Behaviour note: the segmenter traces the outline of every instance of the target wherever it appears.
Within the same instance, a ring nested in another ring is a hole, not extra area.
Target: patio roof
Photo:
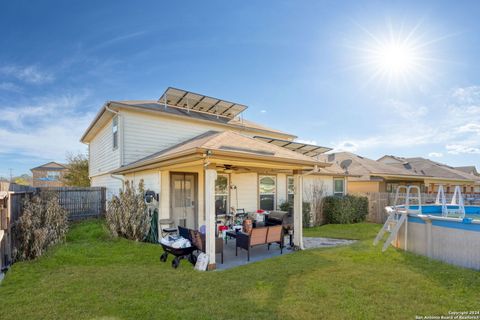
[[[121,174],[136,171],[140,169],[149,169],[168,165],[172,163],[191,162],[196,160],[200,160],[220,163],[222,162],[234,164],[238,162],[263,164],[268,167],[282,166],[288,169],[308,170],[315,166],[322,167],[328,167],[332,164],[316,160],[310,157],[282,147],[258,140],[233,131],[216,132],[218,131],[209,131],[200,135],[122,167],[112,172],[113,173]]]

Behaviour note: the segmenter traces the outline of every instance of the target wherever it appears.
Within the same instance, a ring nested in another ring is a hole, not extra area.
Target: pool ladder
[[[449,214],[459,214],[461,218],[465,218],[465,208],[463,196],[462,197],[460,186],[455,186],[454,194],[451,201],[450,205],[458,205],[458,209],[449,209],[446,202],[446,197],[444,191],[443,185],[439,185],[438,191],[435,203],[437,205],[441,205],[442,209],[442,216],[447,218]]]
[[[382,248],[382,252],[386,251],[389,246],[397,236],[400,229],[407,219],[409,213],[413,213],[417,214],[421,213],[421,194],[419,186],[399,186],[396,191],[393,208],[382,228],[377,235],[372,245],[377,245],[378,243],[383,237],[386,232],[390,232],[390,233]],[[418,208],[412,207],[412,200],[414,200],[418,203]],[[404,199],[403,207],[399,207],[399,199]],[[410,191],[417,190],[416,195]],[[402,189],[405,193],[401,193]],[[406,248],[406,241],[405,243],[405,250]]]

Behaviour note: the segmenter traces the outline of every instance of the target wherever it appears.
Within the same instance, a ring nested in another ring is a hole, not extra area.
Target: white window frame
[[[345,179],[341,178],[334,178],[333,181],[333,195],[336,196],[341,196],[345,195]],[[342,192],[340,192],[336,191],[336,181],[341,181],[342,183],[343,188]]]
[[[113,150],[114,150],[118,149],[119,141],[119,133],[118,135],[119,129],[119,124],[118,117],[116,114],[112,119],[112,140]]]
[[[294,181],[294,177],[290,175],[288,177],[287,175],[286,184],[286,198],[287,202],[289,200],[289,196],[292,195],[294,196],[294,185],[295,187]],[[292,180],[293,184],[293,188],[292,192],[289,192],[289,180]]]
[[[259,209],[263,209],[261,207],[261,196],[264,195],[273,195],[273,209],[271,210],[276,210],[277,204],[277,190],[278,186],[277,181],[277,176],[275,175],[259,175],[258,178],[258,205]],[[260,185],[262,178],[266,178],[264,177],[272,178],[274,182],[275,189],[273,193],[261,193],[260,189]]]
[[[54,181],[58,181],[60,178],[60,172],[58,171],[47,171],[47,175],[46,173],[48,179],[53,179]]]
[[[218,196],[226,196],[226,206],[225,211],[226,209],[226,214],[228,214],[230,210],[230,176],[231,175],[223,173],[225,174],[218,173],[220,174],[217,174],[217,180],[218,178],[218,177],[222,176],[227,178],[227,182],[226,193],[217,193],[217,191],[215,188],[215,198]],[[216,202],[216,199],[215,200]]]

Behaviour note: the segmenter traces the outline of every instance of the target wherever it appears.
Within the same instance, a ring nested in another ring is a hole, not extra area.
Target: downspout
[[[122,124],[119,129],[120,129],[119,140],[120,164],[121,166],[123,163],[123,122]],[[110,177],[117,180],[121,181],[122,185],[122,191],[124,191],[125,185],[125,181],[123,177],[123,175],[118,175],[110,174]],[[118,117],[120,118],[119,113],[118,111],[114,110],[109,107],[110,102],[106,102],[105,105],[105,109],[110,112],[114,114]]]
[[[120,166],[124,165],[124,155],[123,140],[124,142],[123,135],[123,129],[124,127],[123,122],[123,118],[118,111],[114,110],[109,107],[110,102],[105,103],[105,109],[110,112],[116,115],[118,119],[118,127],[119,132],[118,133],[118,144],[119,142],[118,148],[120,155]]]
[[[114,179],[118,180],[122,182],[122,191],[124,191],[125,185],[125,181],[123,177],[123,175],[118,175],[110,174],[110,177]]]

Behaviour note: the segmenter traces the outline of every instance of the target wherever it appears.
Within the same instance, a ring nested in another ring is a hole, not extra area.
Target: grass
[[[152,319],[219,318],[242,319],[265,318],[274,319],[412,319],[417,315],[439,315],[454,311],[478,309],[480,277],[478,272],[459,268],[393,249],[383,254],[371,242],[380,225],[373,224],[331,225],[305,230],[305,236],[318,236],[361,239],[352,246],[311,250],[289,254],[221,272],[195,272],[187,262],[183,261],[179,269],[173,270],[169,263],[159,263],[160,248],[155,245],[109,238],[101,221],[87,221],[73,226],[66,243],[55,248],[36,261],[18,263],[13,266],[0,286],[0,303],[1,317],[5,319]]]

